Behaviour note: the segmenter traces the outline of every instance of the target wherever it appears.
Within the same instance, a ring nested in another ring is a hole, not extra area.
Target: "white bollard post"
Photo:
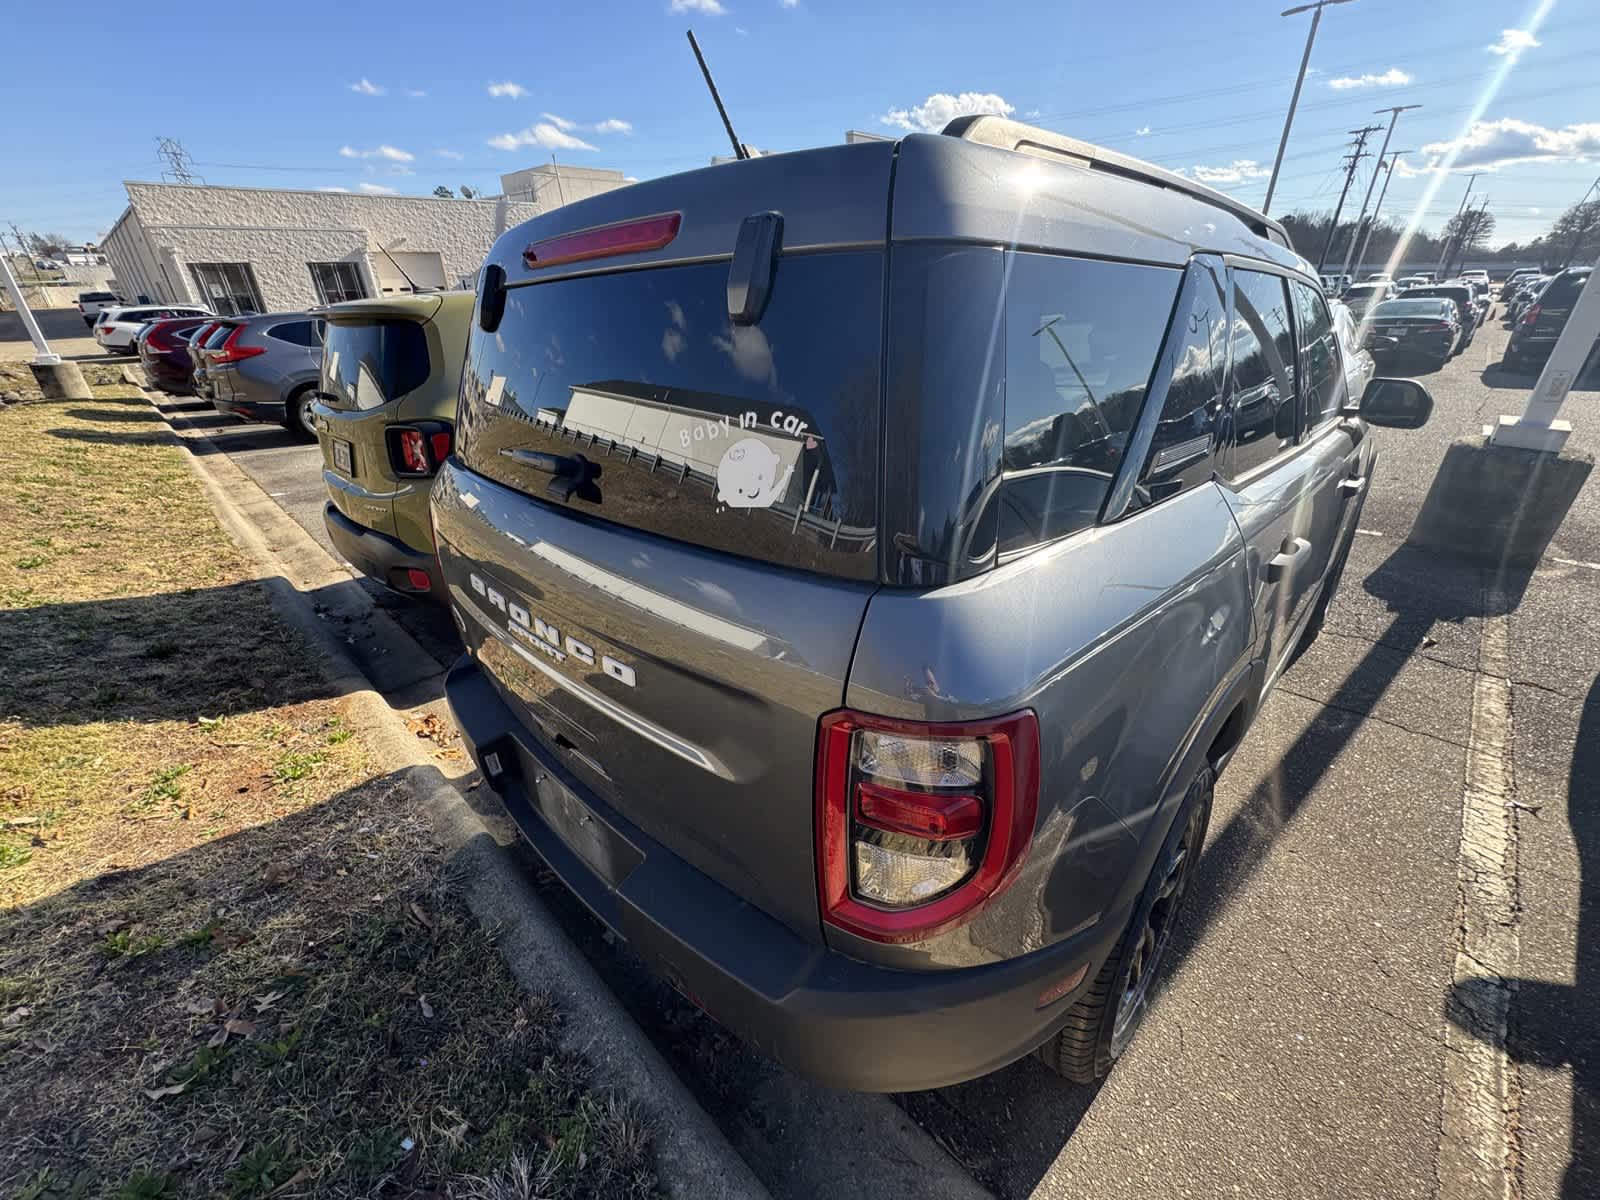
[[[1561,450],[1572,428],[1570,422],[1557,419],[1566,397],[1600,335],[1600,269],[1595,269],[1589,276],[1545,365],[1520,417],[1500,416],[1497,426],[1486,429],[1491,445],[1554,453]]]
[[[4,276],[4,284],[28,333],[36,351],[33,365],[50,366],[61,363],[61,358],[52,352],[27,303],[24,294],[11,269],[9,255],[0,254],[0,269]]]

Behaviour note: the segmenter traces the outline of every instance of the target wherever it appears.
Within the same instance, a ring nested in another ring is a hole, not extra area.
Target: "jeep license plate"
[[[337,439],[331,439],[333,461],[336,468],[348,475],[353,475],[353,466],[352,445],[348,442]]]

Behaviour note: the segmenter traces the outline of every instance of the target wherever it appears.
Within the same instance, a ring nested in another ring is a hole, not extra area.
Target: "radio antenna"
[[[693,31],[689,30],[686,34],[734,151],[735,159],[743,160],[750,157],[749,151],[737,138],[727,112]]]

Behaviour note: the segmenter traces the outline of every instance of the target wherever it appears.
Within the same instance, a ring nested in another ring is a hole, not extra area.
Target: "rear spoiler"
[[[1086,168],[1131,178],[1175,191],[1230,213],[1248,226],[1254,233],[1290,250],[1294,248],[1282,224],[1219,191],[1146,161],[1045,129],[993,115],[958,117],[943,128],[942,135],[1049,159],[1069,161]]]

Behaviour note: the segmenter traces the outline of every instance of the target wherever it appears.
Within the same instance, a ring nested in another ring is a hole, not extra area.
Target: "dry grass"
[[[26,405],[0,411],[0,996],[0,1194],[25,1197],[651,1195],[649,1136],[627,1107],[591,1087],[583,1067],[555,1049],[556,1007],[521,994],[488,936],[466,910],[403,783],[377,770],[301,646],[277,622],[152,411],[130,389],[103,386],[94,402]]]

